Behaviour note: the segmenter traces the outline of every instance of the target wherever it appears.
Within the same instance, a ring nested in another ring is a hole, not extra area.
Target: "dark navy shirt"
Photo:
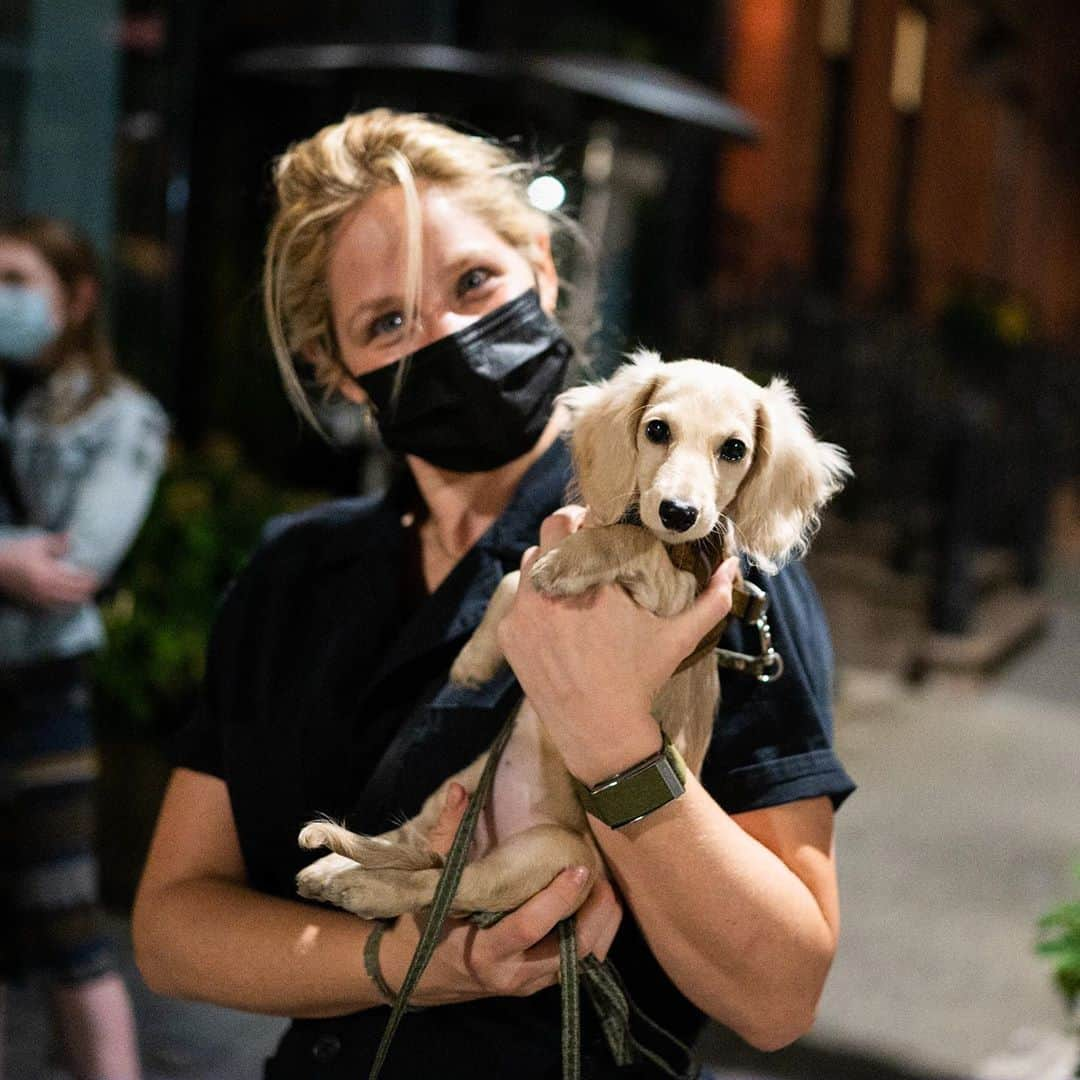
[[[339,500],[271,523],[263,542],[226,594],[212,633],[201,709],[175,740],[173,762],[226,780],[250,884],[261,891],[295,899],[294,875],[313,857],[295,843],[301,826],[319,813],[344,818],[356,831],[381,832],[416,812],[430,791],[485,750],[521,695],[509,670],[475,692],[447,684],[448,666],[479,621],[496,584],[537,540],[542,519],[563,504],[570,468],[568,451],[560,441],[531,467],[505,511],[430,597],[416,588],[416,541],[400,520],[417,498],[409,481],[398,483],[386,497]],[[805,571],[797,564],[766,580],[774,640],[786,663],[785,675],[772,685],[724,674],[723,698],[701,780],[731,814],[822,795],[838,806],[854,787],[832,750],[831,648],[819,602]],[[552,1080],[560,1075],[559,995],[556,987],[527,998],[492,998],[408,1015],[382,1075],[389,1080],[411,1080],[423,1076]],[[267,1070],[269,1079],[365,1076],[389,1011],[376,1007],[341,1018],[294,1021]],[[635,1000],[657,1021],[691,1042],[705,1019],[669,982],[628,913],[611,953]],[[583,1007],[584,1077],[653,1076],[652,1067],[614,1069],[590,1008]],[[728,633],[731,647],[751,646],[737,626]]]

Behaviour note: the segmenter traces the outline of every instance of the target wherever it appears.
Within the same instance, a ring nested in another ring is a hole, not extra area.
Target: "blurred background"
[[[345,413],[327,413],[338,446],[305,434],[284,401],[261,320],[257,277],[270,205],[269,162],[290,143],[351,110],[383,105],[429,112],[498,137],[550,163],[535,200],[574,215],[596,247],[595,265],[567,262],[564,318],[603,373],[636,344],[790,377],[821,436],[849,448],[856,477],[830,513],[808,560],[830,615],[839,663],[836,742],[860,789],[837,817],[845,932],[814,1033],[779,1055],[759,1055],[711,1028],[701,1050],[722,1077],[1065,1079],[1076,1065],[1076,1043],[1061,989],[1080,985],[1080,919],[1070,866],[1080,861],[1080,7],[1068,0],[690,0],[649,7],[599,0],[404,0],[391,4],[170,0],[4,0],[0,12],[0,206],[73,218],[106,254],[111,324],[122,365],[168,408],[175,445],[150,518],[105,605],[111,640],[95,671],[103,771],[101,844],[104,891],[121,935],[166,774],[161,741],[189,710],[216,597],[272,513],[381,484],[386,464]],[[255,1078],[281,1023],[153,997],[129,967],[149,1076]],[[51,1076],[42,1004],[32,984],[16,993],[8,1034],[11,1076]],[[1054,908],[1073,920],[1071,951],[1038,956],[1039,918]]]

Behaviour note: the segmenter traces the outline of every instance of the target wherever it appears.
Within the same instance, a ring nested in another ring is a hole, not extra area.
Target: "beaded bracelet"
[[[385,932],[392,924],[393,920],[383,919],[372,920],[373,926],[364,948],[364,969],[380,993],[386,1000],[388,1004],[392,1005],[396,1003],[396,996],[386,982],[381,970],[379,962],[379,948],[382,937]],[[420,1012],[426,1007],[408,1005],[405,1012]]]

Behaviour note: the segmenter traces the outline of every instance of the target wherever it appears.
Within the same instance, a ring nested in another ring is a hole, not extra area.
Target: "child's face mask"
[[[0,284],[0,358],[12,363],[28,366],[57,339],[61,328],[54,322],[48,295],[42,290],[21,285]]]

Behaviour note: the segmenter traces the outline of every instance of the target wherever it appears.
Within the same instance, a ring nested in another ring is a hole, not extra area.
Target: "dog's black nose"
[[[697,508],[690,504],[671,500],[663,500],[659,507],[659,516],[664,527],[675,532],[684,532],[691,528],[697,519],[698,513]]]

